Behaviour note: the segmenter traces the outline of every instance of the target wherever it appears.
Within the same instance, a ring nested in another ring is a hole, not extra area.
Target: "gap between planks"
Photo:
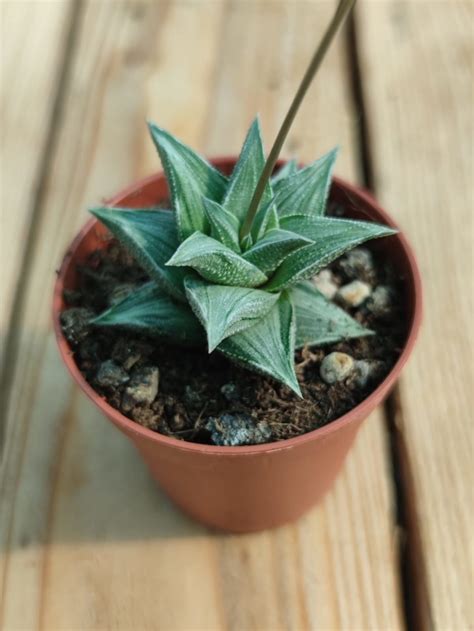
[[[52,161],[55,152],[68,74],[77,37],[83,0],[72,0],[67,18],[66,35],[64,42],[64,51],[56,82],[50,115],[48,120],[44,146],[39,159],[39,169],[31,209],[28,215],[30,219],[25,238],[22,258],[19,262],[20,271],[16,285],[10,314],[7,314],[7,326],[8,336],[1,356],[0,375],[0,417],[6,419],[8,410],[12,381],[15,374],[15,365],[18,352],[20,325],[26,295],[25,288],[34,260],[28,255],[32,252],[41,210],[46,193],[46,184]],[[0,463],[2,458],[4,443],[5,425],[3,421],[0,425]]]
[[[423,547],[419,527],[416,497],[409,455],[407,451],[403,427],[396,420],[402,413],[402,401],[398,385],[395,385],[383,404],[383,413],[385,424],[385,432],[389,450],[394,497],[396,524],[400,530],[397,539],[397,547],[400,588],[403,599],[403,611],[406,628],[421,631],[428,631],[432,626]],[[357,15],[354,11],[348,21],[347,40],[348,63],[351,70],[351,87],[355,110],[360,114],[356,144],[358,148],[362,185],[376,195],[377,191],[375,184],[370,132],[364,95],[363,83],[364,77],[360,61],[358,40]]]

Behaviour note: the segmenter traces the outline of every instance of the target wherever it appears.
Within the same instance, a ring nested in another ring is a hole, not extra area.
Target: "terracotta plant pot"
[[[61,330],[60,313],[64,308],[63,289],[74,289],[78,281],[76,267],[91,251],[104,246],[105,228],[93,218],[84,227],[72,242],[62,263],[55,286],[53,311],[54,327],[61,355],[73,377],[85,393],[110,420],[135,444],[157,482],[185,512],[207,525],[233,532],[257,531],[293,521],[320,500],[333,483],[364,419],[379,405],[396,381],[413,348],[421,320],[421,287],[418,269],[411,249],[402,234],[373,242],[372,249],[381,251],[403,277],[407,317],[407,338],[400,357],[388,375],[372,394],[348,413],[324,427],[294,438],[279,442],[254,446],[224,447],[183,442],[151,431],[130,420],[108,404],[85,380],[75,362],[73,353]],[[366,192],[335,178],[330,198],[346,206],[349,217],[372,220],[396,227],[395,223]],[[164,176],[160,173],[134,184],[110,200],[111,205],[134,207],[150,207],[167,198],[168,192]],[[211,161],[225,173],[230,174],[236,158],[220,158]]]

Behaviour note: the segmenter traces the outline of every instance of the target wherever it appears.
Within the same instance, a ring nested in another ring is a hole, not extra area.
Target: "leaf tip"
[[[297,379],[295,375],[294,375],[291,381],[287,381],[286,384],[298,397],[302,399],[304,398],[299,384]]]
[[[107,210],[103,207],[93,207],[88,209],[89,212],[95,217],[99,219],[107,213],[103,212]]]
[[[210,354],[214,351],[215,351],[218,346],[223,340],[222,336],[211,336],[209,330],[207,331],[208,335],[208,354]]]
[[[90,318],[88,323],[93,326],[101,326],[105,324],[107,324],[107,319],[106,310],[105,312]]]
[[[117,209],[110,207],[93,207],[88,209],[91,214],[98,220],[106,226],[110,228],[110,226],[116,223],[117,215],[118,214]]]
[[[175,254],[177,253],[174,253],[169,260],[164,263],[165,266],[170,267],[175,266],[179,266],[179,263],[176,263],[175,258]]]

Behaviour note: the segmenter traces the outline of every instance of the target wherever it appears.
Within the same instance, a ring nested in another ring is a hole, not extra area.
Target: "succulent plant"
[[[195,346],[207,345],[210,353],[216,350],[248,368],[271,376],[301,395],[294,364],[294,349],[307,345],[317,345],[373,334],[325,298],[308,279],[345,252],[367,240],[392,234],[393,229],[374,223],[327,217],[325,213],[336,149],[302,169],[292,160],[271,178],[281,148],[303,98],[321,63],[335,34],[356,1],[340,0],[322,39],[314,54],[266,161],[258,118],[251,126],[232,174],[228,177],[169,133],[153,124],[149,127],[166,175],[173,210],[155,209],[95,208],[91,211],[138,261],[149,274],[151,281],[97,317],[93,323],[104,327],[117,326],[133,328],[179,344]]]
[[[323,296],[308,279],[343,253],[367,240],[392,234],[393,229],[374,223],[327,217],[325,211],[337,151],[333,150],[303,169],[289,161],[266,185],[247,232],[242,230],[266,160],[257,118],[251,125],[238,160],[230,177],[226,177],[203,158],[161,128],[150,123],[150,132],[161,159],[169,187],[172,210],[99,207],[90,210],[149,273],[151,281],[97,317],[94,323],[103,327],[118,326],[136,329],[178,344],[196,346],[207,345],[210,353],[216,350],[248,368],[270,375],[300,394],[294,363],[294,350],[305,345],[318,345],[372,333]]]

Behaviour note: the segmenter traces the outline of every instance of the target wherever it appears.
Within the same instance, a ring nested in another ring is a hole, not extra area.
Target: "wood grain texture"
[[[401,382],[399,411],[396,420],[404,438],[412,473],[433,624],[436,629],[468,629],[474,626],[473,597],[473,453],[472,412],[473,400],[472,294],[473,130],[473,6],[471,2],[421,2],[365,2],[359,7],[358,22],[362,56],[362,68],[377,194],[408,232],[420,261],[425,293],[425,317],[423,330],[416,353]],[[384,61],[379,63],[382,49]]]
[[[64,248],[85,217],[85,207],[137,177],[157,169],[158,161],[145,132],[144,119],[150,117],[208,154],[236,153],[255,111],[260,111],[268,146],[271,142],[312,49],[332,6],[328,3],[274,2],[90,2],[85,5],[58,131],[58,141],[40,211],[20,327],[21,334],[9,410],[0,507],[4,553],[3,598],[0,620],[5,629],[230,629],[241,630],[312,629],[402,629],[397,576],[391,491],[384,432],[380,412],[367,421],[332,494],[298,523],[274,531],[245,536],[215,535],[183,516],[153,484],[131,445],[78,393],[60,363],[50,329],[50,293],[55,267]],[[338,172],[353,178],[357,170],[352,139],[356,120],[352,107],[342,39],[329,57],[318,83],[310,92],[285,151],[310,160],[340,141],[344,149]],[[281,48],[267,43],[280,40]]]
[[[4,1],[0,3],[0,35],[1,43],[0,66],[0,79],[3,96],[0,121],[1,135],[0,173],[1,239],[0,270],[0,367],[3,362],[3,351],[17,286],[26,249],[28,235],[35,207],[35,200],[46,155],[51,128],[51,121],[58,83],[65,55],[69,22],[73,1],[63,0],[59,2],[22,2]]]

